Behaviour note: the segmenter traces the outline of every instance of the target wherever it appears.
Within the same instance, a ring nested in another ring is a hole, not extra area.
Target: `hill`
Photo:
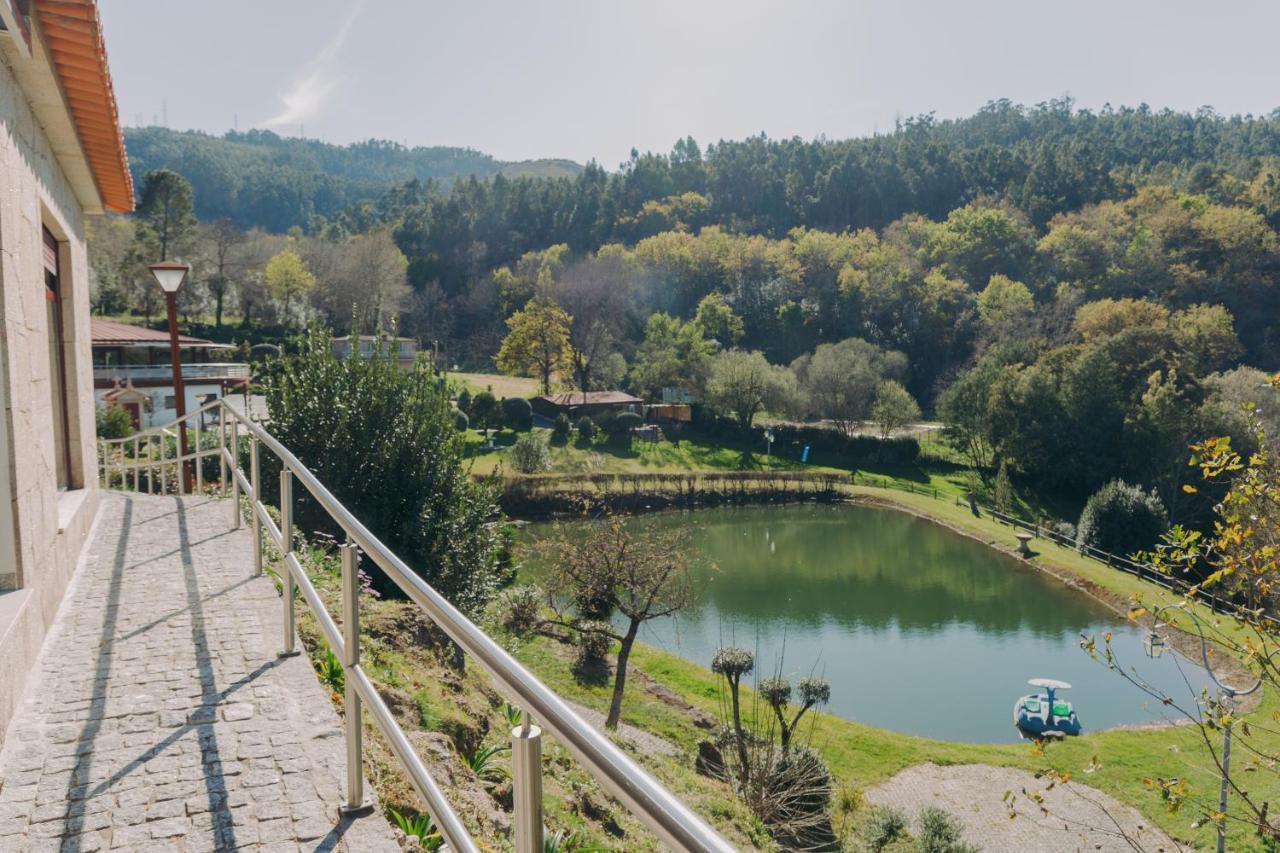
[[[409,148],[393,142],[374,140],[342,146],[311,139],[285,138],[268,131],[229,132],[221,137],[195,131],[177,131],[160,127],[126,128],[125,136],[135,183],[140,186],[142,175],[155,168],[169,168],[182,174],[194,185],[197,216],[203,220],[228,218],[245,228],[259,226],[278,233],[295,226],[306,227],[313,216],[329,217],[360,202],[377,199],[392,187],[410,181],[434,181],[446,189],[459,179],[473,176],[484,179],[496,176],[546,178],[574,177],[582,168],[570,160],[501,161],[474,149],[438,146]]]

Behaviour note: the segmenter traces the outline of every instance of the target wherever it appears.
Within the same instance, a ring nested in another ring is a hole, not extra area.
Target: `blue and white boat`
[[[1069,683],[1053,679],[1035,678],[1027,682],[1034,687],[1042,688],[1043,692],[1032,693],[1021,697],[1014,706],[1013,719],[1015,726],[1024,737],[1039,739],[1051,737],[1078,736],[1082,728],[1072,704],[1057,697],[1057,691],[1072,688]]]

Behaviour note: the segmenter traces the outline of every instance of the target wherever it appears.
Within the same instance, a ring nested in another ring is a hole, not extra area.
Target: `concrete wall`
[[[93,382],[90,351],[88,279],[83,208],[53,154],[51,144],[7,64],[0,62],[0,574],[15,574],[18,590],[0,593],[0,740],[79,558],[97,509]],[[70,404],[71,489],[57,489],[54,423],[42,253],[42,224],[59,238],[68,398]]]

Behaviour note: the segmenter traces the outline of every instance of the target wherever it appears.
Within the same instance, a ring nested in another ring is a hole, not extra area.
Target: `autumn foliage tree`
[[[503,340],[496,358],[497,367],[505,373],[520,375],[532,375],[538,379],[544,394],[550,393],[552,378],[570,367],[570,333],[572,317],[548,297],[535,297],[522,309],[507,318],[508,333]]]

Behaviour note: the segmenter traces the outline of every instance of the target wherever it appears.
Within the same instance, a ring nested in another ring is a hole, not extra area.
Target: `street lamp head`
[[[149,269],[165,293],[176,293],[185,281],[190,271],[190,265],[174,261],[163,261],[149,265]]]
[[[1144,639],[1144,647],[1148,657],[1153,659],[1158,658],[1164,653],[1166,646],[1166,640],[1153,629]]]

